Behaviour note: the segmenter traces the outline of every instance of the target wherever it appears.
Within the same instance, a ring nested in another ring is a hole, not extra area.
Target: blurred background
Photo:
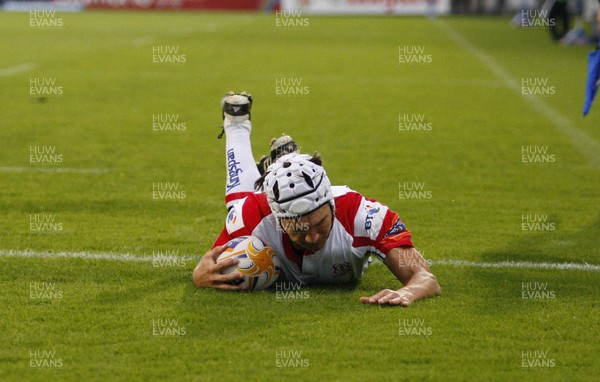
[[[0,6],[6,11],[29,11],[33,9],[44,9],[62,11],[78,11],[87,9],[136,10],[171,10],[186,11],[191,10],[264,12],[268,13],[285,12],[294,12],[306,15],[425,15],[432,17],[440,15],[513,16],[511,24],[514,28],[546,27],[551,38],[566,45],[578,45],[595,44],[599,41],[596,23],[598,4],[597,0],[55,0],[28,1],[24,0],[0,0]]]

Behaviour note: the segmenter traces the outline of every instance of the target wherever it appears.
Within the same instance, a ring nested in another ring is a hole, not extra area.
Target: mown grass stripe
[[[107,169],[93,168],[77,168],[55,167],[32,167],[0,166],[0,172],[32,172],[55,173],[67,173],[90,174],[103,174],[111,171]]]
[[[0,77],[7,77],[20,74],[23,73],[33,70],[35,68],[35,64],[31,63],[23,63],[21,64],[6,68],[1,68],[0,71]]]
[[[101,260],[133,262],[150,262],[158,260],[193,260],[198,258],[198,256],[166,256],[162,255],[142,256],[126,253],[127,254],[104,253],[72,252],[40,252],[28,250],[0,250],[0,257],[39,258],[69,258],[78,259]],[[538,262],[516,261],[482,262],[454,259],[442,259],[440,260],[428,260],[429,264],[435,266],[448,266],[467,267],[490,268],[517,268],[540,269],[569,270],[596,271],[600,271],[600,265],[581,263],[552,263]]]

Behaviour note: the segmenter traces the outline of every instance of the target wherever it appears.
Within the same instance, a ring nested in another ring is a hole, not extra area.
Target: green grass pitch
[[[600,150],[600,105],[584,120],[581,115],[588,48],[566,48],[552,43],[546,30],[512,30],[506,18],[309,18],[301,27],[277,27],[274,14],[89,12],[56,14],[61,27],[31,28],[29,13],[0,13],[0,223],[0,381],[99,380],[250,381],[587,381],[600,375],[599,270],[458,267],[441,260],[463,260],[478,263],[518,262],[600,264]],[[375,263],[358,285],[343,288],[309,287],[298,300],[280,299],[275,291],[231,293],[193,288],[191,271],[222,229],[224,217],[224,142],[216,139],[221,121],[218,100],[228,90],[253,92],[253,146],[256,157],[266,153],[269,139],[284,132],[293,136],[306,152],[320,151],[333,184],[344,184],[390,206],[400,214],[443,287],[443,295],[403,309],[360,305],[359,297],[400,285],[383,265]],[[52,257],[52,253],[81,253],[96,255],[132,255],[145,261]],[[177,186],[176,199],[153,199],[153,184]],[[153,131],[153,117],[177,119],[179,131]],[[425,129],[408,131],[400,124],[418,118]],[[175,255],[178,261],[156,263],[156,255]],[[10,251],[34,252],[38,257],[10,256]],[[415,187],[423,191],[408,199],[406,192]]]

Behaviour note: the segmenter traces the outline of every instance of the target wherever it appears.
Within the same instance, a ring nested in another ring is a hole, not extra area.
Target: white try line
[[[87,168],[77,168],[55,167],[22,167],[0,166],[0,172],[31,172],[54,173],[67,173],[90,174],[103,174],[111,171],[107,169]]]
[[[507,87],[520,93],[522,99],[526,100],[530,105],[539,114],[545,117],[557,131],[569,138],[574,145],[586,158],[593,167],[600,168],[600,145],[588,134],[584,131],[576,127],[574,123],[566,116],[555,109],[538,97],[527,94],[523,95],[518,81],[511,77],[508,71],[489,55],[470,42],[466,38],[443,21],[436,19],[432,21],[436,27],[440,29],[452,40],[459,46],[477,59],[491,71],[498,78],[504,82]]]
[[[24,63],[22,64],[21,64],[6,68],[1,68],[0,71],[0,77],[7,77],[27,72],[34,69],[36,65],[32,63]]]
[[[74,259],[97,260],[132,262],[152,262],[156,260],[191,260],[195,259],[194,257],[184,256],[165,255],[159,254],[151,256],[142,256],[130,254],[99,253],[77,252],[40,252],[29,250],[0,250],[0,257],[34,258],[38,258],[59,259],[63,258]]]
[[[432,260],[428,262],[432,265],[443,265],[465,267],[490,268],[500,268],[504,269],[511,268],[542,269],[567,270],[600,271],[600,265],[589,264],[585,263],[539,263],[523,261],[511,261],[489,262],[480,262],[461,260]]]
[[[0,250],[0,257],[31,258],[64,259],[64,258],[73,259],[100,260],[144,263],[164,260],[178,261],[199,260],[200,256],[179,256],[158,254],[151,256],[141,256],[130,254],[99,253],[77,252],[40,252],[29,250]],[[443,266],[466,267],[487,268],[508,269],[512,268],[533,269],[570,270],[591,271],[600,271],[600,265],[581,263],[542,263],[518,261],[482,262],[452,259],[444,260],[428,260],[428,264],[434,266]],[[378,264],[381,262],[377,261],[373,264]]]

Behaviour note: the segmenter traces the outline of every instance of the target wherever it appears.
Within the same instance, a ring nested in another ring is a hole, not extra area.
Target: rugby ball
[[[281,271],[281,265],[275,251],[258,238],[251,236],[242,236],[229,241],[225,250],[221,253],[217,259],[218,262],[234,257],[239,258],[239,263],[235,266],[231,266],[226,268],[221,271],[222,275],[237,271],[244,275],[244,280],[234,283],[237,285],[244,285],[250,290],[258,290],[265,289],[272,285],[277,279]]]

